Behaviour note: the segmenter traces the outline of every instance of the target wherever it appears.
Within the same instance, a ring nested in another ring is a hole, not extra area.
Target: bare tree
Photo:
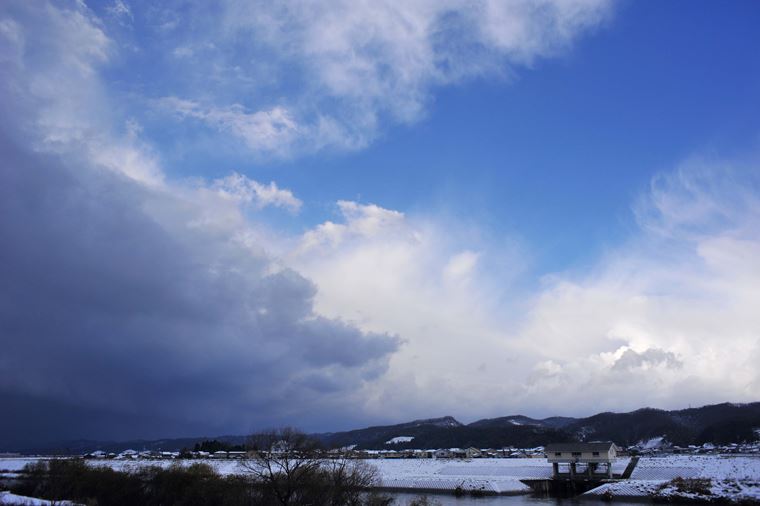
[[[278,503],[284,506],[288,506],[301,503],[299,496],[303,494],[316,477],[320,470],[321,461],[318,450],[318,445],[314,440],[291,426],[258,433],[250,436],[247,442],[248,458],[241,462],[242,467],[275,496]]]
[[[361,460],[348,458],[343,455],[337,458],[330,459],[323,464],[328,478],[330,487],[329,502],[330,506],[358,506],[363,504],[363,494],[378,484],[379,480],[377,468]]]
[[[361,460],[349,459],[344,455],[330,455],[334,458],[327,458],[328,454],[321,449],[318,442],[296,429],[288,427],[251,435],[248,440],[249,457],[240,464],[264,488],[263,492],[277,503],[283,506],[309,505],[320,506],[358,506],[364,503],[364,493],[377,483],[377,469]]]

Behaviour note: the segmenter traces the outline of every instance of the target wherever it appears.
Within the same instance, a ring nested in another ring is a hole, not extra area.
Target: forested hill
[[[520,415],[481,420],[465,425],[450,417],[416,421],[411,423],[316,435],[329,447],[355,446],[362,449],[389,449],[462,447],[497,448],[508,446],[527,448],[546,444],[550,442],[610,440],[624,446],[660,437],[673,444],[680,445],[711,443],[720,444],[745,442],[760,439],[760,402],[745,404],[733,404],[729,403],[672,411],[645,408],[627,413],[601,413],[585,418],[555,417],[536,419]],[[399,441],[390,443],[395,438]]]
[[[539,419],[518,415],[479,420],[465,425],[450,416],[420,420],[388,426],[377,426],[341,432],[313,434],[325,447],[334,448],[354,446],[358,449],[405,449],[412,448],[429,449],[459,447],[498,448],[506,447],[531,448],[553,442],[609,440],[625,447],[662,436],[669,443],[682,446],[707,443],[722,444],[747,442],[760,439],[760,402],[744,404],[726,403],[672,411],[645,408],[626,413],[603,412],[586,418],[554,417]],[[98,450],[118,452],[125,449],[174,450],[189,448],[206,440],[216,439],[230,445],[244,444],[245,436],[231,436],[114,442],[82,441],[69,441],[29,448],[0,448],[0,450],[19,450],[25,453],[60,453],[75,454]]]

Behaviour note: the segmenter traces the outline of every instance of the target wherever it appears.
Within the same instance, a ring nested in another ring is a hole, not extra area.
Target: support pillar
[[[557,479],[559,476],[559,465],[556,461],[552,464],[553,468],[553,478]]]
[[[570,477],[573,481],[575,479],[576,475],[576,464],[575,462],[571,462],[570,465]]]

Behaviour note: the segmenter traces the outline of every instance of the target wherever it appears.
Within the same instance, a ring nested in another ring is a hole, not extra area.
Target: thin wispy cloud
[[[536,60],[566,53],[575,39],[606,22],[612,10],[609,1],[484,2],[479,4],[457,1],[367,2],[287,3],[227,1],[203,11],[212,21],[192,31],[192,45],[181,39],[172,48],[167,41],[166,50],[187,61],[174,70],[198,86],[185,86],[185,93],[162,98],[161,103],[179,118],[201,120],[210,127],[226,131],[242,139],[251,151],[271,156],[290,157],[321,150],[356,150],[369,145],[388,125],[413,123],[425,116],[436,88],[485,77],[508,78],[516,68],[530,67]],[[224,99],[231,90],[245,102]],[[209,73],[209,60],[224,62]],[[222,91],[210,98],[208,88]]]
[[[273,181],[266,185],[250,179],[238,173],[234,173],[224,178],[213,181],[211,188],[224,198],[245,204],[251,204],[258,208],[270,206],[285,208],[293,212],[298,212],[303,203],[289,190],[280,188]]]

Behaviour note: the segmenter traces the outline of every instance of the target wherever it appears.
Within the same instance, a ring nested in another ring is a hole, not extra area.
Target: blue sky
[[[69,421],[59,437],[134,437],[242,431],[285,422],[320,431],[445,414],[467,420],[520,412],[534,416],[750,400],[760,391],[758,317],[760,238],[760,71],[757,2],[612,2],[600,0],[393,2],[183,2],[7,1],[0,9],[0,65],[7,78],[0,91],[5,212],[0,228],[8,248],[1,257],[0,327],[9,358],[0,362],[0,392],[20,413],[5,430],[19,440],[33,436],[20,429],[44,410],[65,410]],[[609,400],[592,405],[583,391],[591,386]],[[215,414],[200,417],[197,405]]]
[[[509,75],[492,78],[473,78],[451,87],[441,86],[428,89],[424,113],[410,125],[383,124],[376,139],[363,149],[344,151],[330,149],[307,156],[261,157],[226,139],[203,140],[211,133],[203,125],[156,121],[150,132],[170,174],[218,177],[234,169],[255,179],[275,180],[297,192],[307,206],[299,219],[284,226],[309,227],[331,216],[334,201],[347,198],[407,211],[447,211],[487,225],[494,234],[520,235],[536,250],[539,270],[556,270],[593,259],[605,245],[619,241],[628,231],[631,201],[646,188],[651,177],[696,152],[714,151],[731,155],[755,147],[760,124],[757,108],[760,80],[755,27],[759,8],[752,2],[735,2],[717,9],[709,4],[619,2],[605,22],[582,35],[559,55],[509,70]],[[128,55],[107,72],[116,89],[128,96],[145,91],[152,98],[199,90],[164,66],[167,53],[149,50],[157,36],[142,26],[150,22],[135,11],[134,25],[118,31],[119,40],[141,47],[140,55]],[[232,101],[255,107],[255,101],[233,83],[216,84]],[[165,46],[193,41],[193,24],[175,38],[161,38]],[[252,56],[248,47],[235,47],[235,63]],[[287,93],[287,81],[298,81],[284,71],[277,93]],[[139,108],[123,110],[124,115],[140,117],[147,112]],[[198,149],[184,145],[187,137],[202,141]],[[92,7],[107,14],[110,3]]]

